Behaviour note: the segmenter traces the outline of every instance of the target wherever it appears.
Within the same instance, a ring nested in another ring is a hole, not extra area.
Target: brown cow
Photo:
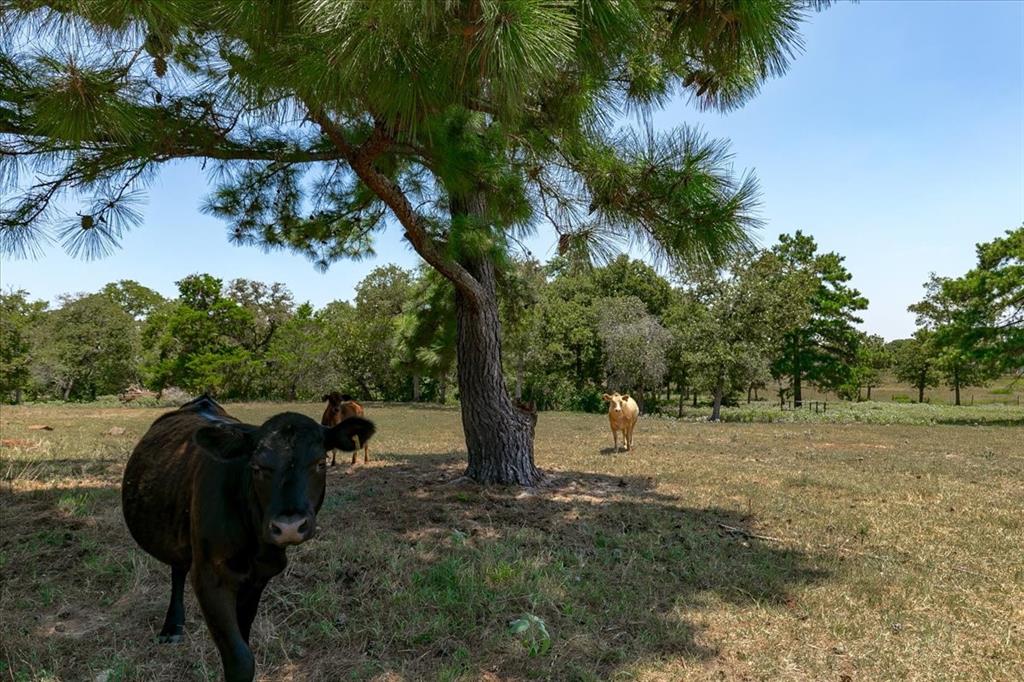
[[[321,420],[322,425],[332,427],[353,416],[364,417],[364,408],[349,395],[339,393],[335,391],[323,396],[321,400],[328,403]],[[368,462],[368,444],[363,442],[364,464]],[[351,464],[355,466],[359,444],[357,439],[356,450],[353,451]],[[331,456],[331,467],[336,465],[336,452],[332,451]]]
[[[617,392],[612,394],[603,394],[602,399],[610,404],[608,415],[616,453],[619,449],[618,438],[618,432],[622,431],[625,450],[629,452],[633,443],[633,431],[639,415],[639,409],[637,403],[628,395],[621,395]]]

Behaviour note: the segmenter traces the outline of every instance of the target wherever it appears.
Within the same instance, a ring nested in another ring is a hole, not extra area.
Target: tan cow
[[[639,415],[639,409],[637,403],[628,395],[621,395],[617,392],[610,395],[606,394],[602,395],[603,400],[609,403],[609,420],[614,439],[615,451],[619,451],[618,434],[621,430],[623,436],[623,441],[626,452],[631,449],[633,441],[633,431]]]
[[[323,396],[322,400],[328,403],[321,420],[321,424],[328,427],[334,427],[346,419],[353,416],[364,417],[364,408],[350,396],[346,394],[341,394],[335,391]],[[352,465],[356,464],[357,453],[360,444],[356,435],[356,448],[352,454]],[[368,462],[368,443],[363,443],[364,464]],[[331,450],[331,466],[336,465],[336,451]]]

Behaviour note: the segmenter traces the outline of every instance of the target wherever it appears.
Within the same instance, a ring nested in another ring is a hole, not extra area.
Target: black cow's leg
[[[243,584],[238,592],[237,613],[239,628],[243,638],[248,644],[250,640],[251,626],[255,618],[258,608],[262,593],[267,583],[260,580],[253,580]]]
[[[337,451],[332,449],[331,454],[332,455],[331,462],[331,466],[335,466],[336,464],[336,457]]]
[[[193,585],[207,625],[221,656],[226,682],[252,682],[255,676],[255,662],[254,657],[240,630],[237,612],[237,595],[235,591],[220,583],[211,570],[197,572],[193,577]]]
[[[157,638],[159,643],[177,643],[183,640],[184,618],[184,608],[183,597],[185,580],[189,569],[188,565],[182,566],[174,565],[171,576],[172,581],[170,602],[162,629]]]

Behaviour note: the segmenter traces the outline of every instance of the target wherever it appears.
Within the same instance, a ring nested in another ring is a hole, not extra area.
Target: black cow
[[[253,680],[256,665],[248,641],[261,594],[268,581],[286,567],[286,547],[309,539],[315,532],[317,514],[325,496],[327,450],[355,450],[354,436],[363,444],[375,432],[371,421],[353,417],[329,429],[298,413],[282,413],[259,426],[244,424],[229,416],[217,402],[205,395],[156,420],[134,450],[126,466],[122,490],[123,513],[130,532],[143,550],[172,567],[171,600],[158,641],[181,641],[184,622],[183,590],[186,576],[191,570],[191,580],[209,630],[222,657],[225,677],[229,682]]]
[[[328,403],[321,420],[321,424],[328,427],[332,427],[353,416],[364,417],[364,408],[349,395],[339,393],[335,391],[323,396],[321,400]],[[364,464],[368,463],[368,444],[363,442]],[[351,464],[355,466],[359,443],[355,443],[358,447],[353,451]],[[331,466],[336,465],[336,453],[331,451]]]

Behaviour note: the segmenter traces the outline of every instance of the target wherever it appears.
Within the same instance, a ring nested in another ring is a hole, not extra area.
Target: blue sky
[[[737,170],[755,169],[764,193],[762,244],[771,244],[780,233],[801,229],[815,237],[821,248],[845,255],[855,285],[871,302],[862,328],[890,339],[910,335],[914,321],[905,306],[918,300],[929,271],[954,277],[973,266],[975,243],[989,240],[1024,222],[1024,2],[885,2],[869,0],[856,5],[839,5],[813,17],[804,28],[805,50],[785,77],[770,82],[746,107],[727,114],[699,113],[679,100],[653,117],[657,128],[699,124],[709,135],[731,139]],[[209,272],[226,280],[238,277],[285,282],[299,301],[308,300],[319,306],[331,300],[352,298],[355,284],[374,267],[391,261],[410,268],[419,262],[393,227],[378,239],[376,257],[355,263],[339,262],[323,275],[300,256],[229,245],[224,224],[198,212],[208,184],[198,164],[182,163],[166,167],[149,192],[144,223],[125,237],[121,251],[93,263],[72,259],[55,246],[39,261],[3,261],[0,287],[21,288],[50,301],[63,292],[92,291],[115,279],[134,279],[167,295],[175,294],[174,281],[192,272]],[[530,245],[542,259],[552,254],[552,233],[543,229]]]

